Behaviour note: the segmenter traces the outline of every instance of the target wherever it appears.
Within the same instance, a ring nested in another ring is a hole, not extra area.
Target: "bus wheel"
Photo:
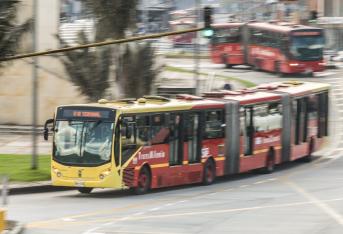
[[[263,173],[268,174],[272,173],[274,171],[275,167],[275,162],[274,151],[272,150],[270,150],[268,155],[265,168],[263,168]]]
[[[222,63],[224,64],[226,68],[232,68],[232,65],[228,62],[228,58],[229,59],[227,54],[223,54],[225,55],[222,55]]]
[[[260,66],[260,62],[257,58],[254,62],[252,69],[255,71],[260,71],[261,70]]]
[[[141,170],[139,174],[137,186],[134,190],[135,194],[139,195],[147,193],[150,188],[151,181],[151,177],[149,169],[145,166],[141,169]]]
[[[303,158],[302,161],[305,162],[311,162],[312,160],[312,154],[314,150],[314,141],[315,140],[311,139],[309,144],[309,148],[308,155]]]
[[[94,189],[93,188],[87,187],[81,187],[77,188],[79,192],[83,194],[87,194],[92,193],[90,192]]]
[[[280,62],[276,61],[278,62],[275,62],[274,66],[275,74],[279,76],[280,77],[284,77],[285,75],[281,70],[281,66]]]
[[[212,184],[215,180],[216,174],[215,169],[215,165],[212,159],[209,160],[208,159],[204,167],[203,179],[203,183],[204,185],[208,185]]]

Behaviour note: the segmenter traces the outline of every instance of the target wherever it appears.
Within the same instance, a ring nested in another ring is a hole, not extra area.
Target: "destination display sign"
[[[62,107],[58,109],[57,115],[57,119],[114,119],[114,113],[115,111],[110,109],[96,108],[92,109],[86,108],[88,109],[80,108],[69,108],[71,107],[65,108]]]
[[[295,31],[297,32],[293,32],[292,35],[295,36],[317,36],[321,35],[321,32],[319,31]]]

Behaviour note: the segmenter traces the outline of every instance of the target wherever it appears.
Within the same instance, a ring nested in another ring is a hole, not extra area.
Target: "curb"
[[[41,182],[38,184],[33,183],[15,184],[10,184],[8,188],[9,192],[9,195],[23,194],[34,193],[50,192],[57,191],[71,190],[75,188],[68,187],[56,186],[52,186],[50,181],[46,181],[48,182]]]

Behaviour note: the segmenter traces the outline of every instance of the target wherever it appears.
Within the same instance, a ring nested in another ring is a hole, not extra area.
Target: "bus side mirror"
[[[45,122],[44,129],[44,140],[48,141],[46,140],[48,140],[48,136],[49,132],[48,125],[54,122],[54,119],[49,119]]]

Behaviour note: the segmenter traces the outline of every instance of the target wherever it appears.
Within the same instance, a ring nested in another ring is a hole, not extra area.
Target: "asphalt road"
[[[343,233],[343,158],[338,157],[332,158],[318,157],[311,163],[294,162],[278,167],[275,173],[269,175],[247,174],[219,179],[216,184],[209,186],[196,185],[156,190],[148,194],[140,196],[133,195],[128,191],[98,190],[89,195],[82,195],[75,191],[52,192],[11,196],[9,210],[9,217],[26,223],[26,233],[44,234],[55,233],[86,233],[90,234],[111,233],[227,233],[337,233]]]
[[[10,196],[8,211],[9,219],[14,219],[26,223],[26,233],[44,234],[57,233],[82,233],[86,234],[115,233],[144,233],[148,234],[162,233],[166,234],[177,233],[287,233],[331,233],[338,234],[343,233],[343,160],[343,136],[342,131],[343,111],[343,70],[334,70],[320,77],[311,78],[299,77],[294,78],[327,82],[333,85],[331,96],[330,142],[325,149],[317,154],[316,160],[310,163],[295,162],[280,166],[273,174],[265,175],[251,173],[232,177],[220,178],[214,185],[208,186],[195,185],[156,190],[148,194],[140,196],[132,195],[129,191],[97,190],[89,195],[82,195],[75,191],[52,192]],[[238,77],[262,83],[279,79],[268,73],[245,70]],[[231,70],[211,66],[207,69],[204,63],[202,69],[233,74]],[[295,77],[286,77],[291,80]],[[187,67],[187,62],[182,64]]]

